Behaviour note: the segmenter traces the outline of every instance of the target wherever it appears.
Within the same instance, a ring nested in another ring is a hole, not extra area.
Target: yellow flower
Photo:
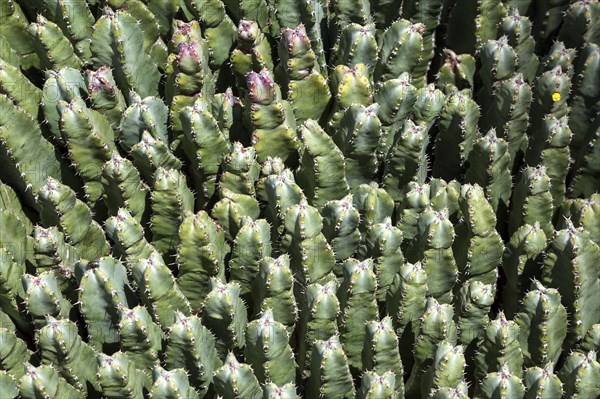
[[[555,103],[556,102],[560,101],[561,98],[560,93],[556,92],[552,94],[552,99]]]

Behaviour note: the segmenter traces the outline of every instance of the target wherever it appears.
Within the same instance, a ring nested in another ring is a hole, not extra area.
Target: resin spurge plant
[[[600,4],[598,0],[370,0],[0,0],[0,390],[2,399],[131,398],[139,399],[428,398],[597,398],[600,393],[600,63]]]

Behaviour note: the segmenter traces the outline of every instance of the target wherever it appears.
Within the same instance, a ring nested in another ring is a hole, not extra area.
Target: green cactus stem
[[[308,119],[297,130],[304,146],[300,162],[300,168],[296,174],[297,183],[302,189],[310,204],[320,209],[329,201],[341,199],[349,193],[349,188],[344,171],[347,164],[341,151],[315,120]]]
[[[294,109],[294,113],[298,122],[301,123],[309,119],[318,120],[326,113],[331,97],[331,93],[325,77],[320,72],[317,57],[311,46],[311,41],[307,34],[305,26],[301,24],[293,29],[287,28],[282,30],[279,45],[279,56],[285,76],[287,91],[287,100]]]
[[[218,123],[210,112],[204,99],[198,98],[192,107],[185,107],[180,114],[184,134],[183,138],[184,150],[193,167],[194,179],[199,203],[204,204],[210,200],[216,191],[216,180],[222,160],[230,151],[230,143],[219,127]]]
[[[378,153],[378,158],[383,158],[390,150],[395,138],[399,134],[395,131],[400,128],[411,112],[417,100],[416,96],[417,92],[416,88],[412,83],[411,76],[407,71],[396,78],[377,83],[374,98],[375,102],[379,105],[378,116],[382,123],[382,136],[379,144]]]
[[[205,298],[202,308],[202,323],[215,334],[217,338],[217,349],[221,358],[224,358],[227,352],[236,349],[242,349],[245,344],[245,328],[248,321],[248,313],[244,302],[240,296],[241,290],[240,286],[237,282],[233,281],[226,284],[214,277],[210,279],[211,285],[211,290]]]
[[[244,218],[242,226],[236,235],[229,263],[230,273],[230,279],[239,282],[242,295],[252,293],[252,284],[257,277],[260,267],[261,260],[271,256],[271,244],[270,225],[263,219],[253,221],[248,218]]]
[[[360,229],[363,234],[363,239],[365,233],[376,224],[385,222],[387,218],[391,217],[394,209],[394,202],[391,196],[375,182],[367,184],[362,184],[355,189],[353,193],[353,204],[359,212],[361,217]]]
[[[153,384],[148,396],[153,399],[163,399],[179,397],[180,398],[197,399],[201,398],[196,391],[190,384],[186,370],[181,368],[170,370],[168,371],[160,367],[155,367],[153,370]]]
[[[234,193],[224,189],[220,191],[222,198],[214,204],[211,214],[212,218],[222,227],[227,241],[233,241],[247,221],[258,219],[260,212],[260,207],[259,203],[255,197],[247,195]]]
[[[473,145],[480,113],[479,107],[470,97],[467,90],[453,92],[446,100],[446,104],[440,118],[439,127],[439,132],[435,141],[435,159],[433,165],[433,175],[448,180],[458,177],[462,170]]]
[[[253,299],[256,314],[262,313],[268,309],[272,311],[274,320],[284,324],[291,332],[298,318],[298,310],[294,294],[294,278],[290,265],[289,256],[285,254],[277,258],[266,257],[260,260],[258,264],[258,271],[252,287],[251,295]]]
[[[23,269],[30,257],[29,251],[31,251],[32,243],[28,236],[27,217],[24,215],[19,215],[11,209],[0,206],[0,219],[1,227],[0,231],[2,235],[0,238],[0,249],[5,252],[7,256],[4,261],[9,263],[16,262],[20,269]]]
[[[426,272],[423,268],[420,263],[413,264],[406,262],[400,266],[399,274],[395,277],[393,282],[388,291],[386,299],[386,312],[391,316],[399,336],[407,345],[403,345],[401,349],[410,349],[402,353],[405,362],[407,357],[412,363],[413,357],[410,350],[420,326],[421,319],[426,309],[427,277]]]
[[[24,274],[22,278],[23,286],[25,293],[24,297],[25,307],[30,316],[33,320],[34,326],[39,329],[45,326],[48,320],[48,316],[60,319],[68,319],[73,305],[64,297],[58,287],[58,284],[52,272],[43,272],[35,276]]]
[[[550,191],[550,179],[544,166],[528,167],[521,171],[517,184],[513,192],[513,197],[511,202],[514,204],[511,211],[509,222],[509,233],[513,235],[522,224],[528,224],[532,225],[538,222],[541,229],[543,230],[547,237],[551,237],[554,231],[552,224],[552,217],[554,210],[552,195]]]
[[[194,197],[187,185],[187,180],[183,174],[176,170],[170,169],[158,168],[155,174],[154,186],[151,194],[152,212],[150,223],[153,240],[153,244],[159,252],[167,257],[174,254],[180,242],[178,231],[187,213],[194,209]]]
[[[144,50],[144,33],[136,19],[126,11],[115,11],[104,15],[96,21],[91,38],[91,50],[96,68],[103,66],[112,67],[115,79],[119,86],[123,91],[127,101],[130,89],[136,92],[143,98],[158,95],[158,84],[160,77],[158,67]]]
[[[444,2],[441,0],[436,0],[428,4],[417,1],[413,1],[404,3],[402,13],[403,17],[409,19],[414,23],[420,23],[424,25],[423,40],[423,53],[416,67],[413,71],[415,78],[414,84],[419,87],[427,83],[427,74],[431,65],[431,61],[434,57],[436,44],[436,30],[440,22]]]
[[[42,99],[42,91],[38,88],[22,73],[18,67],[12,65],[3,59],[0,54],[0,93],[4,94],[11,98],[15,105],[20,107],[27,112],[34,118],[38,117],[39,106]]]
[[[149,389],[151,384],[150,380],[146,374],[136,368],[134,363],[129,360],[125,354],[120,351],[111,356],[100,353],[97,358],[98,366],[98,381],[102,389],[103,395],[108,399],[126,398],[130,399],[142,397]]]
[[[424,383],[422,389],[422,393],[423,397],[430,396],[435,392],[445,388],[454,388],[464,382],[466,362],[462,346],[455,346],[447,341],[443,341],[438,346],[435,354],[434,363],[428,369],[423,377]]]
[[[63,139],[67,143],[68,155],[73,167],[84,182],[84,189],[87,203],[94,207],[104,194],[104,188],[102,184],[102,172],[104,164],[111,159],[113,153],[116,149],[114,142],[114,132],[108,120],[102,115],[96,111],[89,109],[81,98],[76,97],[69,103],[59,103],[58,107],[61,114],[60,119],[60,129]]]
[[[398,393],[394,389],[396,377],[390,371],[380,374],[372,371],[368,371],[362,376],[361,383],[361,389],[357,394],[357,398],[368,399],[389,398],[394,399],[398,397]]]
[[[569,340],[581,340],[592,325],[600,322],[600,294],[600,281],[598,277],[600,254],[599,246],[592,240],[587,232],[580,228],[576,228],[568,222],[567,228],[556,232],[547,252],[547,256],[544,261],[541,281],[547,286],[555,288],[560,292],[562,303],[567,309],[569,316],[569,323],[572,327],[569,331]]]
[[[246,82],[248,90],[247,96],[249,105],[249,117],[253,127],[252,142],[257,154],[257,160],[262,164],[269,156],[281,158],[287,165],[294,166],[298,159],[297,149],[299,145],[296,130],[296,123],[292,108],[289,102],[281,99],[281,90],[274,80],[272,73],[266,68],[257,73],[253,71],[246,76]]]
[[[479,386],[479,394],[475,397],[482,399],[497,399],[504,398],[509,399],[516,398],[524,398],[525,388],[520,378],[512,373],[506,368],[502,366],[499,371],[490,373],[483,379]]]
[[[347,356],[349,365],[359,370],[363,369],[363,361],[361,355],[364,346],[366,333],[364,323],[378,318],[378,310],[376,298],[377,282],[372,258],[361,261],[350,259],[344,263],[343,269],[344,275],[342,283],[338,290],[341,312],[339,319],[340,333],[340,338]]]
[[[546,399],[562,397],[563,393],[563,384],[556,374],[553,371],[553,365],[550,363],[542,367],[532,367],[527,369],[524,376],[523,381],[526,388],[525,399],[531,399],[535,398]]]
[[[258,72],[264,68],[271,70],[274,68],[271,52],[271,47],[266,36],[261,30],[257,22],[250,20],[240,20],[237,29],[237,47],[232,51],[229,59],[233,70],[240,78],[244,78],[249,72],[254,71]]]
[[[158,39],[160,33],[159,29],[159,25],[155,15],[151,12],[147,6],[147,2],[139,0],[126,1],[118,0],[108,0],[108,3],[113,9],[126,12],[135,20],[139,21],[139,25],[145,27],[142,29],[143,35],[143,50],[150,53],[150,48],[154,42]]]
[[[76,69],[66,67],[57,71],[51,70],[46,72],[46,78],[43,89],[42,94],[41,104],[47,127],[53,141],[64,146],[66,143],[61,133],[60,129],[61,109],[59,105],[62,101],[69,103],[76,98],[85,98],[87,91],[86,81],[80,71]]]
[[[540,282],[534,281],[530,290],[525,296],[519,312],[514,318],[519,327],[519,338],[526,365],[532,365],[542,366],[550,362],[556,362],[562,351],[562,346],[567,334],[567,311],[561,303],[561,295],[556,289],[544,287]]]
[[[180,368],[185,369],[188,373],[190,381],[198,391],[200,397],[205,397],[211,389],[210,386],[213,380],[213,375],[223,364],[219,358],[215,346],[215,338],[207,328],[202,325],[200,318],[194,315],[187,317],[183,314],[177,311],[174,323],[170,327],[165,348],[165,364],[169,370]]]
[[[182,166],[181,160],[176,157],[170,150],[167,143],[158,138],[155,138],[147,131],[142,132],[140,141],[132,147],[130,153],[133,159],[133,163],[146,183],[150,186],[154,185],[156,171],[160,168],[167,170],[181,170]]]
[[[463,345],[467,346],[482,336],[485,328],[489,321],[488,314],[494,301],[495,286],[491,284],[485,284],[480,281],[475,279],[470,279],[461,288],[458,297],[458,318],[459,340]]]
[[[25,69],[40,68],[41,64],[34,47],[34,41],[27,30],[27,18],[18,3],[8,0],[2,0],[2,10],[0,13],[0,37],[4,38],[7,45],[14,51],[12,51],[20,60],[21,66]]]
[[[77,54],[86,64],[91,58],[90,45],[93,25],[95,20],[89,5],[85,0],[74,0],[70,1],[58,0],[41,1],[40,8],[37,12],[43,14],[51,21],[58,25],[64,34],[71,42]]]
[[[366,332],[364,345],[362,353],[363,367],[380,375],[391,373],[394,378],[391,388],[395,395],[402,398],[404,395],[404,380],[403,375],[404,371],[400,356],[399,347],[399,341],[392,324],[392,318],[386,317],[379,322],[372,320],[366,322]]]
[[[93,348],[83,341],[78,334],[78,328],[75,323],[67,319],[58,320],[49,315],[46,325],[36,332],[37,344],[41,351],[41,364],[55,366],[61,377],[85,395],[92,389],[99,392],[101,388],[97,376],[98,367],[96,361],[96,354]]]
[[[263,311],[262,316],[248,323],[246,327],[245,338],[246,343],[245,348],[245,356],[246,360],[252,367],[258,381],[262,382],[269,381],[278,385],[282,385],[295,381],[296,362],[295,363],[294,355],[289,343],[290,337],[285,325],[275,320],[271,309],[267,309]]]
[[[591,351],[587,353],[577,352],[573,352],[566,358],[562,368],[559,372],[558,376],[563,384],[564,393],[562,398],[573,397],[592,398],[599,390],[600,363],[597,361],[595,352]]]
[[[238,362],[233,353],[230,353],[225,360],[225,364],[215,372],[214,383],[216,392],[224,399],[232,399],[236,398],[245,399],[257,399],[262,398],[263,392],[257,379],[252,371],[252,367],[244,363]]]
[[[496,39],[500,23],[506,14],[506,6],[499,0],[483,0],[481,1],[469,3],[467,7],[458,7],[456,3],[449,11],[447,26],[447,30],[446,45],[450,48],[458,53],[467,53],[474,54],[486,41]]]
[[[8,96],[0,93],[0,156],[3,166],[3,182],[7,183],[14,187],[19,194],[23,196],[25,203],[35,209],[39,209],[37,202],[38,192],[45,183],[48,177],[73,183],[76,181],[72,172],[67,168],[58,151],[48,140],[43,137],[41,129],[28,112],[14,104]],[[37,143],[35,151],[29,150],[26,143]]]
[[[366,65],[371,75],[373,73],[376,62],[378,50],[377,41],[375,37],[375,30],[373,25],[362,25],[355,23],[351,23],[342,27],[339,37],[332,52],[333,61],[335,65],[343,65],[352,68],[358,64]]]
[[[27,372],[18,382],[18,389],[21,396],[25,399],[36,399],[41,397],[54,398],[63,398],[82,399],[86,396],[81,391],[66,381],[52,365],[42,365],[35,367],[30,364],[26,364]],[[3,396],[5,391],[3,388]]]
[[[24,266],[16,262],[14,257],[4,246],[0,246],[0,309],[6,316],[20,327],[24,331],[31,331],[30,319],[21,313],[25,310],[22,303],[25,298],[25,291],[23,286],[21,280],[25,273]]]
[[[41,206],[41,218],[44,225],[49,226],[56,225],[65,236],[70,244],[76,248],[82,259],[93,260],[108,254],[109,248],[102,229],[96,221],[92,219],[92,212],[86,204],[76,198],[75,193],[71,188],[49,177],[39,191],[39,198]]]
[[[283,169],[282,165],[280,170],[274,170],[266,176],[259,180],[257,186],[257,197],[266,203],[265,211],[265,216],[272,226],[272,236],[274,236],[282,230],[285,216],[288,210],[291,206],[299,204],[303,200],[307,200],[301,188],[297,185],[293,173],[288,169]],[[271,162],[265,162],[265,168],[270,165],[275,166],[275,160]],[[282,159],[276,158],[280,163]]]
[[[144,304],[152,315],[155,322],[165,331],[174,323],[177,311],[187,315],[191,314],[191,305],[180,290],[174,277],[158,253],[154,252],[148,259],[139,259],[132,264],[132,271],[133,279],[137,285],[142,304]]]
[[[600,322],[599,324],[595,324],[589,329],[579,347],[583,350],[588,351],[592,350],[597,351],[600,346]]]
[[[136,306],[131,309],[123,308],[119,308],[119,320],[117,326],[118,332],[120,339],[120,348],[137,367],[139,369],[150,369],[159,363],[158,355],[162,349],[163,333],[158,324],[154,323],[148,310],[143,306]]]
[[[14,378],[18,379],[25,375],[27,370],[27,362],[29,362],[32,356],[31,351],[27,348],[27,344],[11,330],[2,325],[0,328],[0,365],[2,369]]]
[[[223,158],[222,167],[222,173],[219,180],[219,189],[221,196],[225,189],[236,194],[255,195],[256,193],[255,184],[259,178],[260,170],[260,166],[256,159],[256,150],[252,147],[244,147],[239,141],[232,144],[230,154]]]
[[[366,106],[359,104],[352,104],[349,108],[344,111],[339,122],[339,127],[333,135],[333,140],[340,149],[345,158],[346,170],[346,174],[350,188],[354,189],[361,184],[366,184],[373,180],[377,172],[378,166],[376,155],[380,142],[382,133],[381,128],[381,122],[377,116],[379,106],[375,105]]]
[[[401,267],[404,262],[404,257],[400,248],[403,240],[402,233],[400,229],[392,225],[391,218],[386,218],[383,223],[373,225],[371,229],[367,231],[365,238],[365,257],[371,257],[374,261],[374,268],[377,279],[377,299],[380,304],[385,304],[386,295],[396,276],[400,271]]]
[[[329,399],[338,399],[355,397],[355,389],[353,384],[347,357],[338,337],[339,336],[335,335],[327,340],[316,340],[313,345],[310,364],[310,376],[306,388],[306,395],[312,397],[321,397]]]
[[[541,270],[542,258],[547,245],[547,238],[544,232],[536,221],[535,225],[524,224],[514,233],[507,245],[502,265],[507,280],[504,290],[504,310],[508,317],[512,319],[519,307],[519,301],[528,289],[533,278],[541,278]]]
[[[417,231],[417,248],[418,254],[416,260],[420,261],[427,274],[428,295],[432,296],[441,302],[448,303],[452,300],[452,289],[458,277],[459,270],[452,249],[453,242],[455,237],[455,230],[448,216],[448,209],[437,211],[430,207],[423,211],[418,220]]]
[[[366,107],[370,105],[373,101],[373,96],[374,88],[370,78],[369,68],[364,64],[360,63],[351,67],[340,65],[336,66],[330,76],[331,80],[332,94],[335,101],[332,110],[329,124],[331,128],[337,129],[345,110],[349,108],[352,104],[362,105]]]
[[[531,165],[540,165],[544,167],[550,180],[550,191],[552,195],[554,208],[559,208],[565,200],[566,190],[566,181],[570,159],[570,152],[569,145],[572,137],[572,133],[568,125],[568,117],[558,119],[551,115],[545,117],[540,130],[535,132],[531,137],[530,144],[526,156],[526,161]]]
[[[596,2],[582,2],[572,3],[566,11],[564,17],[564,22],[559,32],[559,40],[564,41],[566,46],[573,48],[580,48],[586,43],[592,42],[596,44],[600,43],[600,35],[598,32],[598,24],[597,17],[600,16],[600,5]]]
[[[490,129],[484,136],[480,137],[474,142],[472,151],[469,155],[469,168],[466,173],[465,180],[472,185],[476,184],[482,187],[485,191],[485,195],[496,214],[503,212],[507,212],[510,202],[512,182],[511,170],[512,160],[509,150],[509,145],[505,139],[497,137],[496,129]]]
[[[415,124],[420,124],[425,123],[430,128],[441,114],[446,102],[446,96],[441,90],[437,89],[433,83],[418,89],[416,96],[416,100],[412,112]]]
[[[464,224],[457,226],[453,249],[454,256],[461,275],[461,281],[475,280],[495,286],[498,273],[497,269],[501,264],[504,251],[504,245],[500,236],[495,228],[497,221],[492,207],[485,197],[484,191],[480,186],[464,184],[461,189],[459,204],[464,220]]]
[[[121,147],[127,151],[131,151],[133,147],[141,141],[144,132],[148,132],[152,137],[165,143],[168,143],[169,138],[167,130],[168,113],[168,109],[160,98],[150,96],[144,98],[134,93],[130,93],[130,106],[124,111],[120,121],[117,138]]]
[[[115,81],[111,70],[104,66],[99,68],[95,71],[89,70],[85,72],[84,76],[87,86],[87,92],[93,109],[103,114],[113,126],[118,126],[126,106],[125,100],[123,95]]]
[[[527,3],[521,1],[516,4],[514,8],[510,7],[507,14],[502,20],[498,28],[498,35],[505,35],[509,44],[514,48],[517,54],[519,62],[518,61],[517,71],[523,74],[524,79],[529,83],[533,82],[536,73],[539,65],[539,60],[535,52],[536,43],[532,33],[532,21],[525,15],[527,10],[521,11],[518,7],[523,3]]]
[[[264,393],[263,394],[263,399],[300,399],[300,397],[297,393],[297,389],[294,384],[290,383],[286,384],[282,386],[278,386],[272,383],[268,383],[263,386]]]
[[[573,133],[573,138],[571,142],[571,151],[575,153],[585,144],[587,136],[594,130],[594,120],[600,109],[600,104],[597,99],[599,94],[597,89],[598,79],[598,74],[600,66],[600,44],[588,43],[581,51],[574,65],[575,73],[573,81],[573,98],[570,112],[569,113],[569,125]]]
[[[236,27],[226,12],[224,4],[221,0],[188,0],[191,10],[204,27],[203,35],[208,42],[211,53],[211,65],[213,69],[219,69],[229,58],[229,53],[235,43],[236,37]]]
[[[200,28],[196,20],[187,24],[177,20],[175,24],[178,30],[173,33],[172,40],[173,49],[169,57],[167,70],[166,101],[170,106],[169,113],[173,137],[172,148],[180,150],[181,141],[183,132],[179,114],[183,108],[193,105],[196,99],[200,97],[211,98],[214,94],[214,77],[209,68],[209,51],[207,43],[200,34]]]
[[[383,180],[385,189],[392,197],[397,198],[401,195],[401,190],[411,181],[424,184],[429,165],[428,158],[426,154],[427,147],[429,143],[429,132],[425,124],[416,125],[410,120],[406,120],[401,130],[397,132],[388,154],[386,155]]]
[[[427,299],[427,306],[422,318],[419,331],[415,341],[414,350],[414,354],[415,364],[412,368],[411,374],[405,385],[407,396],[416,394],[420,391],[424,376],[424,369],[431,364],[435,359],[437,348],[444,342],[448,342],[452,345],[455,345],[457,340],[457,329],[454,320],[454,312],[452,306],[448,304],[441,304],[433,298]]]
[[[338,288],[338,284],[337,279],[333,278],[323,284],[315,283],[307,286],[305,297],[306,299],[301,304],[302,308],[300,313],[301,317],[299,325],[300,331],[298,364],[301,370],[310,376],[310,359],[315,342],[322,341],[326,341],[333,337],[338,335],[338,327],[337,320],[340,313],[340,303],[336,295]]]
[[[102,170],[102,182],[106,196],[105,202],[111,215],[117,215],[120,209],[127,209],[131,215],[139,222],[146,218],[146,211],[148,207],[148,193],[149,189],[142,181],[139,173],[131,161],[120,156],[117,151],[114,151],[110,160],[105,163]]]
[[[22,203],[20,198],[13,188],[6,184],[0,182],[0,210],[5,210],[15,218],[19,220],[18,224],[22,224],[25,228],[25,234],[31,234],[33,230],[33,224],[31,220],[32,214]]]
[[[263,397],[263,392],[259,382],[253,372],[252,368],[247,364],[238,362],[234,354],[230,353],[227,357],[222,367],[215,371],[214,378],[214,386],[217,393],[225,399],[259,399]]]
[[[199,310],[206,295],[210,292],[212,284],[209,279],[215,278],[223,282],[225,281],[225,271],[224,260],[228,251],[222,228],[212,220],[206,212],[201,211],[196,214],[189,214],[183,221],[179,229],[179,235],[180,245],[177,250],[178,278],[178,286],[189,301],[193,309]]]
[[[82,66],[82,62],[76,53],[75,49],[58,25],[50,21],[38,14],[36,22],[32,22],[28,28],[29,33],[34,39],[34,47],[43,67],[49,69],[59,69],[63,67],[70,67],[78,69]]]
[[[586,199],[576,198],[578,199],[569,200],[563,205],[562,214],[564,218],[570,220],[575,227],[582,227],[590,234],[590,238],[595,242],[600,245],[600,228],[596,222],[600,214],[600,193],[595,193]]]
[[[531,123],[528,131],[531,133],[538,131],[541,127],[545,115],[551,114],[558,119],[568,115],[569,109],[566,104],[571,88],[571,80],[568,74],[559,66],[557,66],[538,76],[533,91],[533,100],[530,113],[531,119]]]
[[[139,221],[134,218],[126,208],[121,208],[117,211],[117,215],[109,218],[105,223],[105,228],[107,235],[114,243],[113,252],[116,255],[125,257],[129,265],[137,260],[150,257],[156,250],[145,238],[145,233],[142,226]]]
[[[599,169],[597,160],[600,153],[600,129],[597,127],[600,126],[600,118],[596,117],[584,143],[575,156],[575,163],[572,167],[572,177],[570,190],[573,196],[583,196],[588,197],[598,191],[597,188],[600,184],[600,179],[598,179],[598,171]]]
[[[444,91],[451,90],[453,85],[460,90],[465,89],[474,89],[474,77],[476,69],[476,60],[471,54],[457,54],[450,49],[444,49],[444,63],[440,68],[437,77],[436,84],[439,89]]]
[[[284,221],[285,234],[282,240],[282,248],[290,254],[290,264],[293,271],[297,274],[296,278],[301,282],[308,284],[318,282],[334,269],[335,260],[331,246],[327,242],[322,232],[322,218],[317,209],[307,204],[306,200],[302,200],[299,204],[290,206],[286,213]]]
[[[293,29],[303,25],[309,37],[311,46],[316,55],[318,67],[323,75],[327,77],[326,58],[326,51],[330,38],[326,31],[326,24],[328,17],[328,13],[327,4],[320,2],[298,2],[290,0],[276,0],[273,2],[267,0],[270,6],[274,6],[273,12],[277,22],[282,29]],[[275,36],[281,32],[275,30],[273,36]],[[284,12],[279,10],[287,10]],[[276,25],[275,20],[273,25]]]
[[[521,377],[524,362],[522,349],[527,349],[521,347],[520,338],[521,333],[527,334],[527,331],[521,331],[518,323],[512,320],[507,320],[503,312],[500,312],[496,318],[488,323],[482,336],[477,353],[475,355],[475,372],[474,374],[476,381],[481,381],[490,373],[498,370],[502,367],[516,375]]]
[[[384,32],[381,39],[379,59],[375,67],[374,78],[377,81],[383,81],[398,78],[402,73],[407,72],[411,73],[415,79],[422,78],[426,71],[421,68],[417,69],[420,59],[424,56],[423,35],[425,31],[425,26],[420,23],[413,23],[404,19],[399,19],[390,25]]]
[[[361,234],[358,228],[360,221],[360,214],[353,204],[353,199],[351,195],[344,196],[344,198],[327,202],[320,212],[323,219],[323,227],[322,231],[328,242],[330,242],[337,261],[342,261],[353,256],[357,250],[361,240]]]
[[[87,265],[87,269],[79,281],[79,307],[87,325],[89,344],[100,351],[104,348],[109,348],[120,341],[118,327],[120,316],[120,309],[129,306],[135,297],[132,290],[129,286],[126,268],[116,259],[109,257],[103,257]]]
[[[3,370],[0,373],[0,388],[7,399],[16,399],[19,395],[19,389],[17,379],[7,372],[8,371]]]

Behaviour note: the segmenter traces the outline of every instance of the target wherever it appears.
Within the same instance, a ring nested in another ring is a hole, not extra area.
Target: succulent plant
[[[599,392],[600,308],[600,2],[596,0],[368,0],[0,0],[0,388],[2,398],[187,398],[281,399],[286,398],[595,398]]]

